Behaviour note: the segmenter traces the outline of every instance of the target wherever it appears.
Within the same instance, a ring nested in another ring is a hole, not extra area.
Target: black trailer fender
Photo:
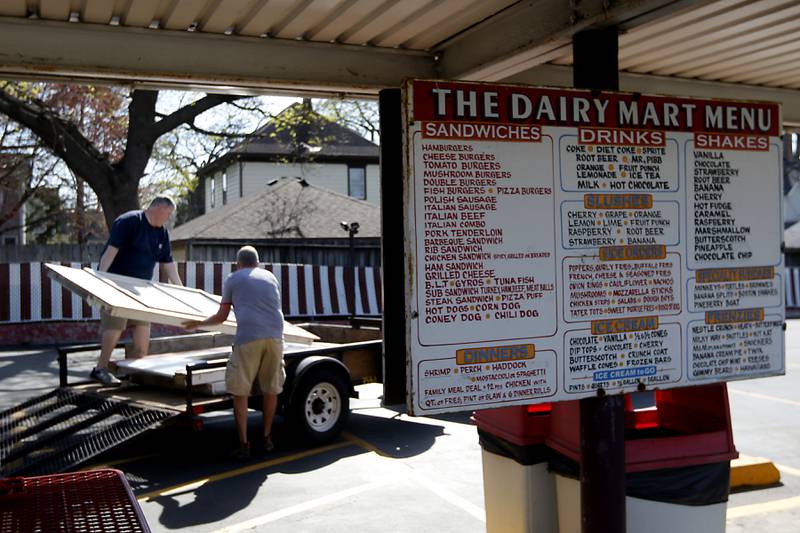
[[[289,390],[289,404],[295,399],[298,386],[303,381],[303,376],[313,369],[323,368],[327,371],[341,374],[341,376],[348,384],[351,397],[355,391],[351,383],[350,374],[349,369],[339,360],[333,357],[322,355],[316,355],[303,358],[295,365],[287,365],[286,385]]]

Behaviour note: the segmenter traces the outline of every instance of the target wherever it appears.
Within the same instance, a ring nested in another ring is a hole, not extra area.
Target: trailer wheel
[[[349,403],[348,388],[342,376],[338,373],[322,368],[312,370],[302,378],[292,402],[292,419],[302,437],[306,437],[317,443],[324,443],[333,440],[341,430],[349,414]]]

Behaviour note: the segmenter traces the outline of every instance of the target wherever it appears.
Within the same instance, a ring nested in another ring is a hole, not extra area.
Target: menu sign
[[[409,409],[422,414],[582,398],[603,390],[610,393],[784,374],[783,322],[782,171],[779,105],[770,103],[696,99],[504,85],[414,80],[404,86],[406,177],[407,330],[409,351]]]

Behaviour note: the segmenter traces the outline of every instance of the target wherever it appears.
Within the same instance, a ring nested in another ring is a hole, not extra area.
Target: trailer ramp
[[[157,408],[99,394],[80,392],[67,388],[59,388],[41,396],[32,398],[13,408],[0,412],[0,476],[45,475],[67,471],[116,446],[133,438],[149,429],[161,426],[175,419],[180,413],[176,411]]]

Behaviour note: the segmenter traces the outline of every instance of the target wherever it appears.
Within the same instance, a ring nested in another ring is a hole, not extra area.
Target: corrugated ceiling
[[[279,39],[425,51],[431,50],[519,2],[511,0],[4,0],[0,5],[0,16],[116,26]],[[620,40],[620,70],[635,73],[796,89],[800,88],[800,0],[719,0],[696,2],[690,7],[644,23],[634,21]],[[572,64],[568,38],[552,40],[535,54],[504,57],[496,70],[503,76],[547,62],[560,65]]]
[[[627,72],[784,88],[800,89],[800,2],[781,0],[722,0],[675,13],[670,16],[632,28],[620,37],[619,69]],[[567,66],[572,63],[571,53],[566,53],[550,62]]]
[[[425,50],[515,3],[518,0],[27,0],[15,0],[0,2],[0,16],[34,16],[43,19],[148,28],[274,38]]]

